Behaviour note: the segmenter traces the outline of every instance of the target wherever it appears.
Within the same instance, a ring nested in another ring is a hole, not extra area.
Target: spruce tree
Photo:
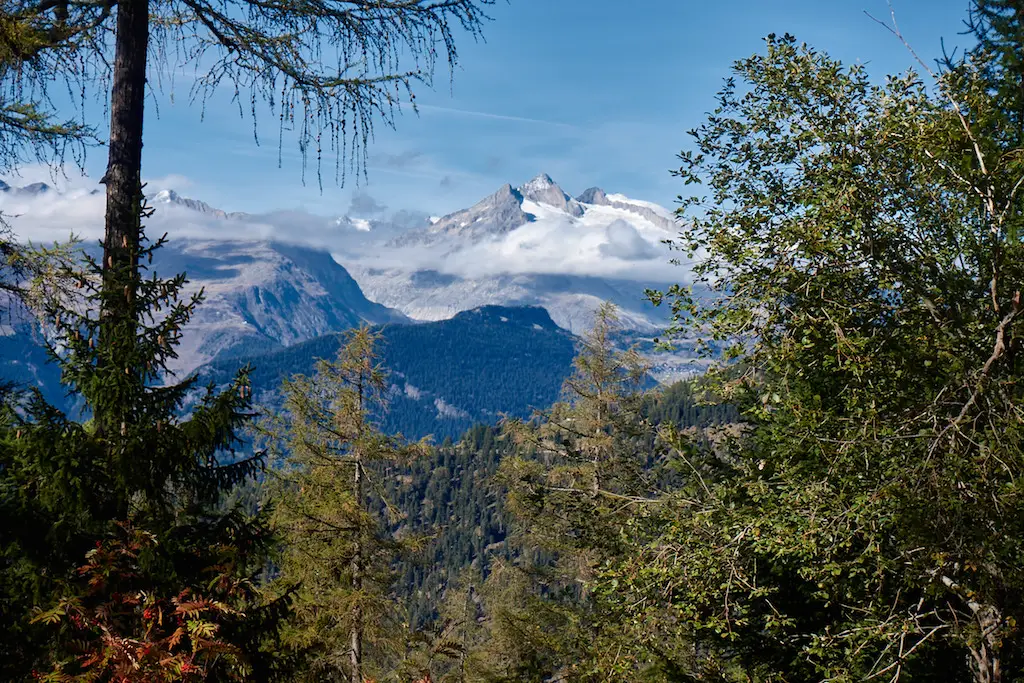
[[[219,505],[223,494],[260,471],[261,455],[238,458],[239,430],[249,418],[250,389],[245,370],[223,391],[195,386],[195,378],[166,383],[165,366],[202,295],[183,301],[177,298],[186,277],[142,277],[139,270],[117,273],[126,284],[118,293],[103,288],[101,265],[86,257],[84,267],[64,272],[82,295],[75,301],[58,295],[44,301],[46,333],[67,390],[85,403],[82,416],[69,415],[48,404],[37,389],[21,392],[0,410],[0,627],[3,631],[0,679],[23,680],[33,671],[49,680],[226,680],[268,675],[274,664],[260,655],[260,642],[271,636],[288,599],[264,605],[253,580],[264,565],[270,537],[264,518]],[[123,316],[101,320],[98,311],[108,296],[118,296]],[[141,246],[137,259],[148,264],[164,238]],[[197,393],[197,405],[184,415],[183,403]],[[102,327],[105,342],[96,343]]]
[[[520,455],[503,462],[501,477],[509,486],[508,505],[522,532],[529,536],[531,545],[567,555],[612,552],[618,540],[606,525],[616,526],[624,509],[648,501],[654,483],[648,475],[649,466],[657,459],[642,439],[652,431],[643,414],[643,389],[648,366],[636,351],[616,349],[616,333],[621,327],[614,305],[604,304],[597,312],[593,328],[583,336],[572,373],[563,386],[563,400],[528,421],[507,420],[504,434],[520,447]]]

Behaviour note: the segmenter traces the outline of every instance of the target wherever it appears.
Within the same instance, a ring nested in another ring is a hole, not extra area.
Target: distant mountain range
[[[659,206],[590,188],[574,199],[545,173],[515,188],[507,184],[473,206],[444,216],[428,226],[411,229],[390,240],[375,258],[340,258],[371,299],[400,310],[414,319],[435,320],[449,317],[458,311],[482,305],[534,305],[546,308],[557,324],[578,334],[591,326],[594,309],[604,300],[615,302],[629,327],[653,333],[664,328],[668,320],[667,310],[654,308],[644,297],[645,287],[661,288],[671,283],[665,267],[653,275],[649,264],[668,262],[669,251],[660,243],[676,235],[672,213]]]
[[[374,328],[383,335],[377,350],[389,380],[388,410],[376,416],[381,426],[390,433],[401,433],[413,439],[431,435],[438,443],[446,438],[456,439],[474,423],[495,424],[505,415],[525,418],[535,409],[543,409],[558,399],[563,380],[571,373],[577,339],[554,324],[544,309],[536,308],[485,307],[460,313],[449,320],[417,324],[385,324]],[[281,381],[297,373],[312,375],[317,359],[334,359],[343,341],[343,334],[331,333],[286,347],[269,350],[260,343],[236,346],[232,357],[223,357],[196,369],[200,388],[210,382],[222,387],[230,382],[241,367],[250,365],[255,404],[277,411],[282,405]],[[15,332],[10,325],[0,326],[0,381],[39,388],[50,403],[75,415],[81,402],[66,397],[57,366],[51,362],[37,333],[24,327]]]
[[[545,307],[557,324],[577,334],[589,327],[593,310],[605,299],[615,302],[630,327],[653,334],[666,327],[668,310],[655,308],[644,298],[645,287],[663,288],[685,276],[685,271],[666,267],[671,254],[662,243],[677,234],[672,213],[656,204],[635,200],[593,187],[572,198],[548,175],[543,173],[517,187],[507,184],[472,206],[436,219],[417,211],[390,212],[370,199],[353,206],[345,215],[323,218],[300,212],[228,213],[166,189],[150,197],[150,203],[170,222],[202,218],[225,224],[237,236],[250,223],[254,234],[272,234],[275,240],[298,242],[326,249],[348,270],[369,299],[395,309],[415,320],[439,320],[482,305],[529,305]]]
[[[184,334],[173,369],[181,376],[215,360],[273,352],[357,325],[446,320],[463,311],[489,306],[534,306],[543,308],[559,327],[578,334],[590,327],[594,310],[605,300],[616,303],[633,339],[645,345],[661,379],[669,379],[699,369],[688,350],[674,354],[654,353],[649,341],[668,324],[669,310],[652,306],[643,295],[645,287],[664,287],[685,270],[665,267],[670,254],[660,242],[674,236],[673,214],[660,206],[591,188],[573,198],[545,173],[514,188],[509,183],[473,206],[438,218],[416,211],[390,211],[364,195],[342,216],[325,217],[294,210],[259,214],[224,211],[166,188],[148,197],[156,212],[149,225],[151,233],[171,232],[169,244],[157,254],[153,268],[164,276],[186,271],[190,281],[186,294],[202,287],[207,299]],[[0,184],[0,209],[25,221],[35,213],[59,215],[60,204],[103,203],[96,191],[61,192],[43,182],[18,188]]]
[[[153,267],[157,273],[187,272],[189,279],[187,292],[203,290],[206,298],[188,327],[184,329],[178,362],[171,368],[185,374],[211,360],[259,351],[273,351],[326,334],[345,330],[363,323],[374,324],[410,322],[404,314],[368,300],[352,277],[326,251],[276,242],[172,240],[156,254]]]

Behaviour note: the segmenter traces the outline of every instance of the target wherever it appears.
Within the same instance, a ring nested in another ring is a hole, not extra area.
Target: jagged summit
[[[249,218],[253,215],[246,212],[228,212],[213,206],[203,201],[183,196],[173,189],[165,189],[147,197],[151,204],[158,206],[162,204],[168,206],[172,205],[183,208],[220,219],[235,220],[244,220]]]
[[[48,192],[52,189],[48,184],[41,182],[36,182],[20,188],[21,192],[28,194],[35,195],[43,194]]]
[[[522,209],[523,194],[506,183],[494,193],[471,207],[445,216],[423,231],[412,231],[401,236],[392,243],[397,246],[432,241],[439,236],[454,237],[474,241],[486,237],[505,234],[531,221],[533,217]]]
[[[179,194],[174,190],[170,189],[166,189],[158,192],[152,196],[152,201],[160,203],[173,203],[178,202],[181,198]]]
[[[581,217],[584,212],[583,207],[566,193],[562,189],[547,173],[541,173],[520,187],[519,191],[523,197],[544,205],[555,207],[575,217]]]
[[[149,197],[150,202],[154,205],[173,205],[182,207],[205,214],[215,216],[221,218],[227,218],[229,214],[220,209],[215,208],[202,201],[181,196],[174,189],[164,189]]]
[[[552,187],[557,187],[557,183],[546,173],[542,172],[520,187],[520,190],[524,192],[542,191]]]
[[[598,187],[591,187],[586,190],[576,198],[579,203],[607,206],[611,204],[610,200],[604,190]]]
[[[0,192],[5,193],[9,193],[15,195],[23,195],[38,196],[50,192],[53,188],[49,185],[43,182],[38,182],[20,187],[12,186],[5,182],[0,181]]]

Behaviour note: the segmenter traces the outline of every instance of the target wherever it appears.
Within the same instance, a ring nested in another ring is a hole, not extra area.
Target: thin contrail
[[[539,119],[471,110],[467,110],[428,104],[417,104],[418,108],[425,111],[431,111],[483,118],[535,124],[576,129],[574,125],[561,122]]]

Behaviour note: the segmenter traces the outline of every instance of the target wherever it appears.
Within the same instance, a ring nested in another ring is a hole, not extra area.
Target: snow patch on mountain
[[[669,220],[674,220],[674,216],[672,212],[657,204],[656,203],[633,199],[621,194],[615,193],[606,195],[607,199],[614,205],[616,203],[631,205],[641,208],[645,208],[658,215]]]
[[[179,207],[210,216],[223,219],[236,218],[244,218],[247,214],[229,214],[222,210],[213,208],[205,202],[189,198],[183,197],[172,189],[163,189],[148,198],[150,206],[159,211],[171,206]]]
[[[545,173],[541,173],[520,187],[519,191],[523,197],[538,203],[553,207],[569,215],[577,218],[583,216],[584,209],[579,202],[568,195]]]

